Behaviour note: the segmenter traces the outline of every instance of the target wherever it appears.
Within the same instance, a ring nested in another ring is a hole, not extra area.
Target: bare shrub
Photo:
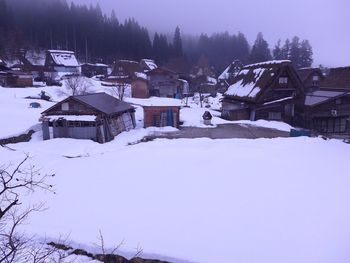
[[[69,76],[64,82],[63,89],[60,89],[57,91],[58,95],[63,96],[71,96],[82,95],[86,94],[91,93],[92,83],[87,78],[80,76]]]

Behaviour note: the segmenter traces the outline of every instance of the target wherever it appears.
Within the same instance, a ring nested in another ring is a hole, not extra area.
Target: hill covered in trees
[[[244,34],[240,32],[236,34],[218,33],[211,36],[203,34],[198,37],[192,36],[181,37],[180,28],[176,28],[174,34],[171,38],[161,33],[156,33],[151,37],[147,29],[131,18],[123,22],[119,21],[114,10],[108,15],[103,13],[99,5],[91,6],[68,4],[66,0],[0,0],[0,56],[5,57],[16,56],[22,49],[63,49],[75,51],[80,61],[112,63],[117,59],[124,59],[139,60],[143,58],[153,58],[159,64],[181,72],[189,72],[191,68],[199,64],[214,67],[217,74],[235,59],[241,60],[244,64],[259,62],[271,59],[290,59],[296,67],[310,67],[313,61],[312,47],[307,40],[301,40],[296,36],[291,41],[287,39],[282,46],[280,40],[271,51],[262,33],[259,33],[254,44],[250,46]]]

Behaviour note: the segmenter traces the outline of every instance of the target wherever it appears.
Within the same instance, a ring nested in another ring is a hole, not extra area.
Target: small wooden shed
[[[161,127],[170,126],[178,128],[180,124],[180,116],[181,100],[177,99],[152,97],[151,98],[137,101],[137,104],[143,107],[144,111],[144,128],[151,127]]]
[[[122,132],[135,128],[135,118],[134,114],[135,110],[130,104],[119,100],[105,93],[96,93],[83,95],[72,96],[56,104],[42,113],[43,131],[43,139],[61,138],[90,139],[102,143],[113,140],[115,136]]]

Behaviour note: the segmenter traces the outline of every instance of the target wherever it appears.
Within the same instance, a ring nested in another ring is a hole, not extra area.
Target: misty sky
[[[95,4],[99,3],[105,13],[110,14],[111,10],[115,9],[117,16],[120,21],[133,16],[142,26],[146,26],[151,32],[156,31],[164,33],[173,32],[176,26],[179,25],[183,34],[196,34],[229,31],[230,33],[243,32],[252,44],[258,32],[261,31],[272,47],[280,37],[284,42],[285,38],[297,35],[301,38],[309,39],[314,49],[314,66],[321,64],[328,66],[350,66],[350,0],[221,0],[72,0],[77,3]]]

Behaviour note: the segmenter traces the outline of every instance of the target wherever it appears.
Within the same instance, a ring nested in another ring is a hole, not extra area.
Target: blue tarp
[[[290,137],[299,137],[304,136],[311,137],[311,132],[310,130],[306,130],[300,129],[302,130],[291,129],[290,133]]]

